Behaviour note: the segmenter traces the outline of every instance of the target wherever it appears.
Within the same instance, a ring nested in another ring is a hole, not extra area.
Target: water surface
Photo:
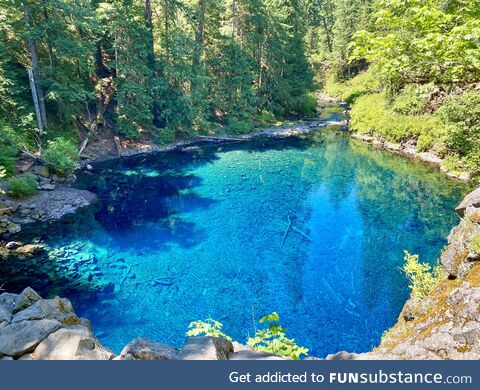
[[[186,327],[190,321],[212,317],[223,323],[225,332],[243,343],[253,332],[253,320],[277,310],[290,336],[311,350],[311,355],[321,356],[341,350],[364,352],[377,345],[383,331],[393,325],[409,293],[406,281],[400,270],[404,250],[419,254],[424,261],[435,263],[450,229],[459,222],[453,210],[465,191],[464,187],[429,168],[396,155],[366,146],[341,134],[325,130],[303,139],[271,140],[210,146],[202,145],[182,151],[133,158],[98,165],[94,174],[83,174],[77,183],[100,195],[101,207],[94,212],[85,211],[71,220],[33,231],[51,248],[49,258],[35,260],[4,275],[9,290],[31,285],[46,295],[63,295],[71,299],[80,315],[89,319],[102,342],[117,352],[131,339],[141,336],[178,346],[184,344]],[[290,221],[293,227],[284,236]]]

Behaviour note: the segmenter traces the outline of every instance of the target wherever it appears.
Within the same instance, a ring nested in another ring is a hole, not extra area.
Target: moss
[[[469,251],[467,250],[463,250],[463,251],[457,254],[454,258],[454,267],[457,268],[465,261],[469,254]]]
[[[477,254],[480,254],[480,233],[475,233],[470,239],[468,245],[469,250]]]
[[[471,351],[471,346],[467,344],[465,344],[459,347],[457,347],[457,351],[460,353],[466,353]]]
[[[480,211],[476,211],[468,215],[469,220],[474,223],[480,224]]]
[[[465,279],[469,284],[472,287],[480,287],[480,264],[478,264],[471,268],[467,275]]]
[[[392,329],[385,333],[380,346],[376,349],[385,348],[389,351],[391,351],[400,344],[410,339],[415,339],[419,340],[428,338],[441,326],[449,321],[445,314],[447,310],[451,308],[448,302],[448,297],[450,293],[461,285],[461,281],[445,279],[437,285],[429,295],[428,298],[431,302],[428,309],[422,313],[418,313],[422,306],[420,304],[414,313],[415,319],[407,322],[401,316]]]

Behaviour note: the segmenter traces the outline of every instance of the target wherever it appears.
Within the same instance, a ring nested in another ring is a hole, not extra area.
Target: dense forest
[[[106,133],[134,139],[149,138],[162,145],[198,134],[242,134],[250,132],[254,126],[264,126],[285,119],[313,115],[317,104],[317,92],[322,91],[351,104],[351,129],[358,132],[377,134],[388,140],[400,142],[413,140],[421,151],[432,150],[443,158],[447,169],[477,173],[480,165],[480,0],[34,0],[0,0],[0,163],[2,176],[14,175],[14,162],[20,150],[39,155],[65,171],[71,170],[86,142]]]

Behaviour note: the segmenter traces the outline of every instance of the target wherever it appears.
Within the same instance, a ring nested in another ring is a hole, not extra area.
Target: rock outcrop
[[[228,360],[250,360],[283,359],[270,354],[255,352],[249,347],[217,337],[190,337],[181,349],[142,338],[135,339],[126,345],[118,356],[102,345],[94,335],[88,321],[77,317],[69,300],[57,297],[50,299],[42,299],[32,288],[27,288],[19,294],[4,293],[0,295],[0,360]]]
[[[97,199],[96,195],[86,190],[81,190],[62,184],[53,185],[46,183],[39,187],[40,191],[33,197],[19,200],[10,198],[5,195],[0,197],[0,239],[9,237],[20,232],[24,226],[38,222],[47,222],[59,220],[69,214],[73,214],[80,209],[91,205],[95,203]]]

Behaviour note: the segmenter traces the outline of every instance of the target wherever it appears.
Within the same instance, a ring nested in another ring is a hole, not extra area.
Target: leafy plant
[[[52,141],[49,141],[48,146],[44,153],[43,157],[51,164],[53,168],[63,174],[68,174],[72,172],[77,166],[79,160],[79,156],[77,148],[74,143],[63,138],[58,138]]]
[[[270,111],[264,109],[260,111],[260,112],[257,116],[257,120],[259,121],[262,126],[264,126],[275,123],[276,122],[276,118],[274,114]]]
[[[219,337],[227,340],[232,341],[232,339],[222,331],[223,324],[213,319],[210,318],[203,321],[199,320],[190,323],[188,327],[190,329],[186,333],[187,336],[192,337],[204,335],[205,336]]]
[[[247,134],[252,131],[253,127],[253,124],[251,120],[243,120],[235,118],[229,118],[227,125],[225,129],[226,133],[229,134],[238,135]]]
[[[437,285],[440,281],[446,277],[446,272],[440,264],[436,264],[433,268],[427,263],[419,263],[419,255],[411,255],[407,250],[405,253],[403,270],[409,281],[409,287],[412,291],[411,293],[413,297],[423,298],[427,296]]]
[[[317,103],[317,98],[315,93],[310,93],[302,96],[299,100],[297,109],[299,114],[303,116],[312,116],[315,114],[318,102]]]
[[[7,193],[12,196],[18,198],[23,198],[28,197],[34,195],[37,191],[37,182],[34,175],[30,174],[25,174],[25,175],[14,177],[7,179]]]
[[[249,345],[255,350],[274,354],[280,356],[290,357],[295,360],[300,359],[301,355],[308,355],[308,349],[297,345],[294,339],[290,339],[286,337],[285,328],[279,325],[280,317],[276,312],[274,312],[260,319],[260,323],[264,323],[268,326],[265,329],[257,330],[254,337],[249,339],[247,343]]]
[[[473,252],[480,255],[480,233],[476,233],[478,234],[473,235],[469,243],[469,249]]]
[[[420,134],[417,141],[417,150],[420,152],[425,152],[431,149],[434,144],[435,141],[432,135],[428,134]]]

